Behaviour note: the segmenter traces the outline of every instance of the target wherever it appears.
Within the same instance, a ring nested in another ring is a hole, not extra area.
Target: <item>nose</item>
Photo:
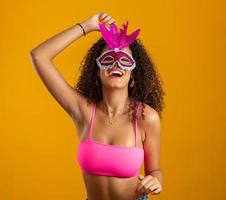
[[[120,66],[118,64],[118,62],[116,62],[113,67],[119,67],[120,68]]]

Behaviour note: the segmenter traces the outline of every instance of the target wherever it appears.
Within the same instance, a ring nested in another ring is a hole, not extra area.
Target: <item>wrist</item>
[[[90,32],[92,31],[90,30],[92,30],[90,25],[88,21],[82,21],[84,22],[80,22],[80,23],[84,30],[86,34]]]

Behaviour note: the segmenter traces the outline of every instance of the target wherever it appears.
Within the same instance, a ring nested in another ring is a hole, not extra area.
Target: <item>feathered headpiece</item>
[[[126,21],[126,24],[123,24],[123,28],[118,28],[115,23],[113,23],[110,25],[110,29],[109,31],[103,23],[99,23],[99,26],[102,36],[106,43],[109,50],[116,49],[122,49],[129,46],[137,37],[140,31],[140,29],[135,30],[132,34],[128,35],[127,36],[128,21]]]

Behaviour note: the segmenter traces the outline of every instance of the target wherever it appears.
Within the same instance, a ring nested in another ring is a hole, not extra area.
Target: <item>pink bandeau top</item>
[[[96,110],[96,103],[93,103],[93,109],[91,119],[89,125],[88,135],[88,139],[85,140],[79,143],[77,154],[78,162],[83,172],[90,174],[97,175],[107,176],[122,177],[129,177],[138,176],[140,168],[142,164],[144,156],[144,149],[137,146],[137,114],[141,103],[138,104],[135,115],[135,146],[128,147],[124,146],[118,146],[114,145],[106,144],[96,141],[91,138],[93,126],[94,118]]]

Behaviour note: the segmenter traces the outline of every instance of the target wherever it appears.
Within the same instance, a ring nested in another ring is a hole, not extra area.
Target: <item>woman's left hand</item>
[[[157,178],[150,175],[148,175],[145,177],[141,175],[138,176],[138,177],[140,181],[140,183],[138,185],[136,192],[139,195],[148,195],[146,194],[151,193],[152,195],[157,194],[159,194],[162,189],[161,185],[158,179]]]

